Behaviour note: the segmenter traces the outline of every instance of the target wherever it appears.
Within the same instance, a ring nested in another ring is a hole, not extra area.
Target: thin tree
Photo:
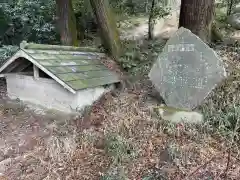
[[[56,0],[57,7],[57,11],[58,23],[61,39],[61,43],[64,45],[74,46],[78,46],[77,33],[76,23],[76,19],[73,8],[72,4],[72,0]]]
[[[119,35],[115,19],[114,20],[114,15],[111,10],[108,0],[90,0],[91,5],[94,13],[100,30],[102,42],[104,46],[104,47],[107,51],[116,61],[120,54],[121,48]]]
[[[150,13],[149,17],[148,26],[148,37],[150,40],[153,39],[154,33],[153,35],[154,31],[155,20],[154,17],[154,12],[156,3],[155,0],[152,0]]]
[[[233,13],[237,13],[235,12],[233,12],[236,7],[240,2],[239,0],[226,0],[227,5],[226,3],[227,7],[227,16],[229,16]],[[236,10],[239,9],[238,7]]]
[[[190,30],[195,34],[200,37],[203,41],[208,42],[211,40],[212,26],[213,21],[214,17],[214,6],[215,0],[182,0],[181,3],[180,18],[179,23],[179,27],[184,27]]]
[[[159,19],[163,18],[168,15],[170,14],[170,9],[164,6],[167,6],[165,5],[164,5],[164,1],[160,0],[152,0],[151,5],[150,13],[149,13],[148,30],[148,37],[150,40],[154,38],[154,27],[156,23],[156,21],[159,17]]]

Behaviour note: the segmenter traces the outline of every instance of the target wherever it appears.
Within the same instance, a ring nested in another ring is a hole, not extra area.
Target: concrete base
[[[43,78],[39,78],[35,79],[35,78],[31,76],[11,74],[6,75],[7,89],[8,97],[11,99],[18,99],[24,102],[28,102],[45,107],[49,109],[53,109],[69,113],[72,112],[81,111],[85,107],[91,105],[99,98],[106,92],[112,90],[109,88],[99,87],[81,90],[74,94],[65,89],[55,81],[51,79]]]
[[[155,110],[162,119],[165,120],[169,121],[173,123],[182,123],[195,124],[199,124],[203,123],[204,119],[203,120],[203,115],[201,113],[192,111],[187,111],[179,109],[172,108],[172,107],[163,106],[161,107],[157,107]]]

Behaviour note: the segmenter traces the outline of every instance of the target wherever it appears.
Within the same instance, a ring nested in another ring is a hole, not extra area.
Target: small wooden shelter
[[[106,67],[101,61],[102,58],[108,58],[103,54],[95,51],[97,49],[89,48],[84,48],[67,46],[47,45],[37,44],[22,42],[18,51],[0,67],[0,74],[6,78],[7,86],[7,93],[9,98],[14,99],[18,98],[21,100],[37,104],[49,108],[68,112],[82,109],[86,106],[91,105],[96,100],[105,92],[111,89],[112,85],[120,81],[117,74]]]

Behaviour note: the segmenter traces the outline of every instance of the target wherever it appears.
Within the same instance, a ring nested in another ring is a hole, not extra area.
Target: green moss
[[[88,79],[78,80],[65,82],[74,89],[77,90],[86,88],[102,86],[102,85],[111,84],[117,82],[119,82],[119,80],[115,78],[117,77],[111,76],[107,77],[104,77]]]
[[[49,67],[51,66],[47,67],[46,65],[46,68],[50,70],[52,72],[58,74],[58,73],[73,72],[73,68],[76,72],[84,71],[83,72],[89,71],[100,70],[106,70],[108,69],[104,67],[106,66],[99,66],[89,65],[87,66],[63,66]]]
[[[161,106],[163,107],[160,106],[156,107],[153,109],[155,113],[156,111],[158,114],[159,110],[160,109],[164,110],[163,111],[171,114],[182,111],[187,112],[191,112],[189,110],[178,108],[176,108],[168,106]]]
[[[42,50],[51,50],[62,51],[60,50],[67,51],[72,51],[89,52],[100,52],[100,50],[94,47],[80,47],[68,46],[52,45],[42,44],[28,43],[25,41],[24,41],[20,44],[20,48],[25,49]]]
[[[107,0],[92,0],[90,1],[95,14],[97,20],[100,26],[102,42],[104,46],[106,51],[116,60],[119,58],[120,54],[121,46],[120,42],[120,38],[118,32],[115,19],[114,18],[114,14],[112,13]]]
[[[69,15],[70,13],[69,17],[68,15],[69,19],[68,21],[71,34],[72,38],[72,45],[75,46],[79,46],[79,42],[77,38],[77,30],[76,23],[76,19],[73,8],[72,4],[72,0],[69,0]]]

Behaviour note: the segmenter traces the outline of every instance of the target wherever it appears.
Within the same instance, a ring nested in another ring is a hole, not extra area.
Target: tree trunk
[[[4,35],[8,28],[9,28],[7,18],[6,20],[5,15],[2,9],[0,9],[0,25],[1,23],[0,32],[0,39],[2,35]]]
[[[148,28],[148,39],[151,40],[153,39],[154,35],[154,29],[155,21],[154,14],[155,4],[155,0],[152,0],[151,8],[149,17]]]
[[[74,46],[78,46],[77,33],[76,23],[76,19],[73,8],[72,4],[72,0],[56,0],[57,8],[57,12],[59,31],[60,29],[61,42],[63,45]]]
[[[91,5],[93,9],[94,13],[96,17],[97,23],[100,29],[101,36],[102,42],[106,51],[116,60],[117,60],[120,55],[121,47],[119,34],[117,28],[116,21],[115,21],[113,13],[111,11],[108,0],[90,0]]]
[[[233,0],[228,0],[227,5],[227,16],[231,15],[232,9],[235,1]]]
[[[184,27],[190,30],[199,37],[205,42],[209,42],[211,39],[211,32],[212,24],[214,17],[214,6],[215,0],[182,0],[181,3],[180,18],[179,23],[179,27]]]

